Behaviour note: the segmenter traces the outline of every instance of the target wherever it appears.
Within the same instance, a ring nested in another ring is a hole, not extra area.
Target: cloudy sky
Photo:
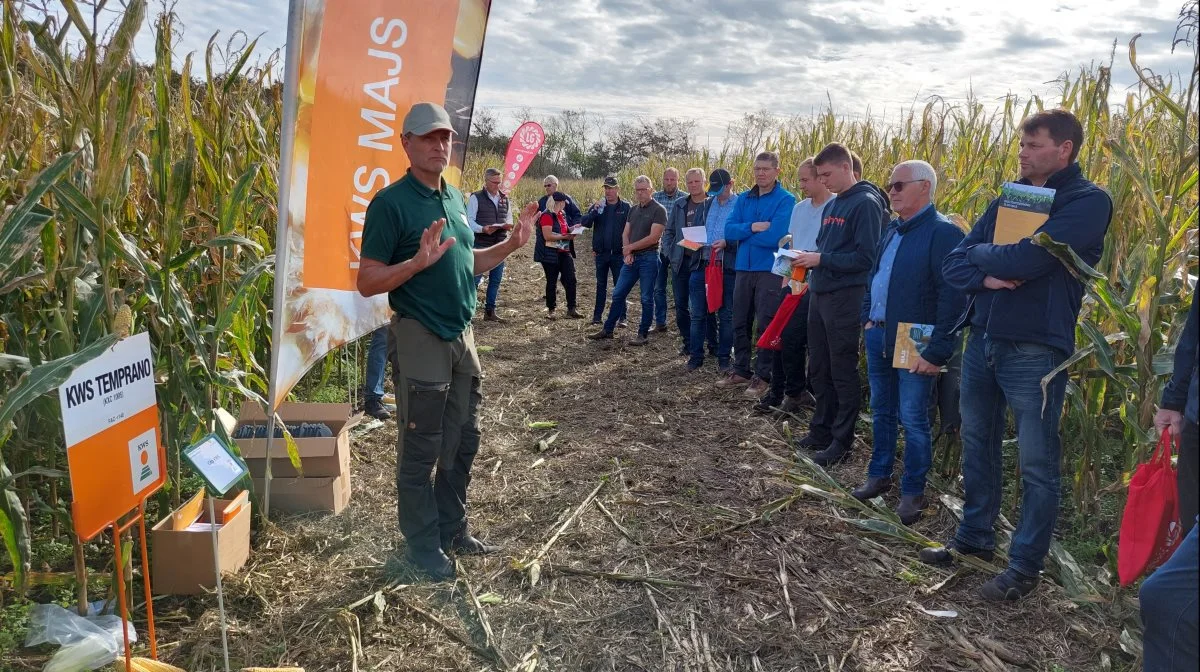
[[[615,121],[638,116],[696,119],[700,143],[720,145],[727,122],[763,107],[779,115],[806,114],[831,102],[838,111],[854,115],[871,114],[891,120],[914,103],[922,106],[932,95],[959,101],[971,92],[987,102],[1011,93],[1053,95],[1055,77],[1085,64],[1107,63],[1116,40],[1113,97],[1121,100],[1136,79],[1128,63],[1127,42],[1139,32],[1139,62],[1159,73],[1190,72],[1192,54],[1188,46],[1169,52],[1182,0],[1018,0],[992,1],[829,0],[822,2],[784,0],[493,0],[476,103],[496,110],[504,126],[514,125],[513,112],[525,105],[544,115],[566,108],[585,109]],[[176,11],[185,26],[179,51],[202,51],[211,33],[243,31],[260,38],[260,47],[279,48],[286,42],[287,0],[176,0]],[[139,58],[152,56],[154,40],[147,28],[136,43]]]

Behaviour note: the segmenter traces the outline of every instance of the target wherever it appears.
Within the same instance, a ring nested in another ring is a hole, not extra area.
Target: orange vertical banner
[[[330,350],[366,334],[388,321],[386,296],[362,298],[356,290],[365,208],[377,190],[401,178],[409,165],[400,138],[403,119],[413,103],[427,100],[445,105],[457,131],[447,179],[457,184],[464,162],[490,0],[293,0],[289,43],[285,95],[285,132],[293,135],[283,143],[281,201],[276,264],[276,311],[272,359],[270,403],[274,409],[311,366]]]

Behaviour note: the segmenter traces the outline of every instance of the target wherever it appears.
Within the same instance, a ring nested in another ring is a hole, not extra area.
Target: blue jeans
[[[502,262],[487,273],[488,283],[486,294],[485,308],[489,310],[494,310],[497,304],[498,295],[504,272],[506,263]],[[484,275],[476,275],[475,280],[476,288],[480,285],[483,279]]]
[[[690,320],[688,332],[689,365],[698,366],[703,364],[705,343],[707,342],[710,354],[717,356],[719,365],[728,364],[732,335],[732,322],[730,313],[728,338],[724,340],[724,357],[720,355],[722,342],[719,337],[718,328],[718,315],[708,311],[705,275],[703,268],[690,272],[688,292]]]
[[[610,274],[614,288],[617,282],[624,264],[622,256],[619,251],[611,253],[595,253],[596,295],[593,316],[593,321],[598,323],[603,317],[604,308],[608,297],[608,286]],[[623,303],[619,306],[622,312],[618,317],[624,318],[625,305]]]
[[[901,495],[923,495],[932,458],[932,440],[928,402],[936,377],[912,373],[892,367],[892,357],[885,355],[886,329],[877,326],[864,332],[866,356],[870,387],[870,399],[873,416],[873,452],[867,475],[873,478],[892,477],[898,436],[898,419],[905,429],[904,471],[901,483]]]
[[[643,253],[633,256],[633,263],[623,267],[614,289],[609,315],[604,325],[604,330],[610,333],[614,330],[617,321],[625,317],[625,302],[635,284],[640,284],[640,296],[642,309],[638,334],[643,336],[649,333],[654,307],[654,287],[659,265],[657,253]]]
[[[364,396],[365,401],[379,401],[384,393],[384,382],[386,363],[388,358],[387,339],[388,327],[383,326],[373,332],[368,352],[364,385],[365,389]]]
[[[1200,547],[1197,543],[1198,527],[1194,526],[1168,561],[1143,582],[1139,596],[1143,626],[1144,672],[1181,671],[1192,671],[1199,655],[1197,595],[1200,585]]]
[[[690,346],[690,339],[689,334],[692,321],[690,311],[690,280],[693,275],[703,276],[703,271],[699,269],[693,271],[688,268],[690,260],[685,258],[678,272],[673,272],[672,285],[675,307],[676,327],[680,334],[683,345]]]
[[[653,312],[656,326],[665,326],[667,318],[667,298],[666,291],[670,266],[668,256],[660,255],[644,255],[648,256],[655,256],[658,263],[653,289]]]
[[[964,516],[956,534],[956,541],[979,549],[995,549],[993,526],[1002,505],[1004,467],[1001,447],[1006,425],[1006,410],[1011,407],[1017,431],[1018,458],[1022,487],[1020,518],[1011,544],[1009,567],[1025,576],[1036,577],[1043,569],[1059,510],[1061,450],[1059,428],[1067,379],[1063,371],[1048,383],[1044,401],[1040,380],[1067,359],[1063,352],[1042,344],[991,339],[972,330],[964,353],[961,387],[963,458],[962,470],[965,494]]]

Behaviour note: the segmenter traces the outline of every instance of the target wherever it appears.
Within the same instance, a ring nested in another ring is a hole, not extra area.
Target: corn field
[[[86,565],[101,569],[104,555],[71,535],[60,409],[52,393],[74,367],[111,345],[121,333],[149,331],[156,355],[154,368],[170,477],[159,507],[179,502],[183,480],[179,452],[210,429],[214,407],[236,407],[246,396],[265,395],[270,346],[270,305],[282,94],[275,54],[260,54],[251,40],[210,41],[205,52],[176,60],[172,53],[179,29],[170,13],[157,17],[154,62],[143,64],[132,60],[133,37],[146,18],[146,0],[132,0],[112,31],[101,35],[73,0],[62,0],[70,22],[30,22],[14,0],[0,0],[0,415],[0,531],[5,547],[0,573],[11,565],[10,586],[20,592],[42,548],[70,548],[66,566],[84,578]],[[786,187],[795,191],[795,167],[829,141],[843,141],[864,159],[866,179],[883,184],[895,162],[916,158],[928,160],[939,170],[938,207],[969,223],[1017,172],[1018,123],[1033,110],[1062,106],[1080,117],[1087,137],[1079,159],[1086,175],[1109,190],[1116,207],[1103,258],[1096,269],[1077,268],[1088,286],[1070,377],[1064,432],[1073,511],[1089,526],[1119,507],[1127,477],[1151,443],[1151,418],[1195,284],[1197,212],[1197,75],[1166,81],[1138,69],[1133,40],[1128,55],[1143,81],[1120,106],[1110,106],[1110,69],[1092,68],[1062,78],[1060,100],[1008,98],[994,107],[974,99],[959,105],[934,101],[894,122],[848,119],[832,109],[812,119],[790,122],[767,142],[781,156]],[[688,157],[657,157],[618,176],[626,199],[637,173],[659,177],[666,165],[728,168],[740,185],[750,185],[753,154],[705,154]],[[477,189],[485,166],[499,164],[499,157],[471,155],[462,186]],[[563,182],[581,204],[601,196],[600,183]],[[542,195],[540,175],[519,184],[513,199],[523,203]]]

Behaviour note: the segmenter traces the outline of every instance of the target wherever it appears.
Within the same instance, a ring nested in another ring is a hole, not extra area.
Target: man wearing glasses
[[[899,163],[893,170],[887,190],[897,217],[888,226],[862,302],[860,319],[863,324],[873,423],[873,452],[866,483],[851,494],[865,502],[891,489],[899,420],[905,431],[904,468],[897,514],[906,526],[917,522],[925,506],[925,479],[932,461],[932,436],[928,402],[937,376],[959,347],[954,327],[965,303],[965,295],[947,283],[942,272],[943,259],[964,239],[964,233],[935,209],[932,200],[938,181],[932,165],[916,160]],[[903,369],[893,367],[899,325],[930,325],[933,331],[913,361]]]
[[[667,221],[667,211],[652,198],[653,184],[649,176],[641,175],[634,180],[636,204],[631,207],[624,230],[622,251],[625,265],[615,286],[608,317],[601,331],[588,335],[591,340],[611,339],[618,320],[625,317],[624,304],[634,285],[640,283],[641,315],[637,336],[630,340],[630,345],[643,346],[647,344],[654,310],[654,282],[659,267],[658,246]]]
[[[860,308],[876,256],[878,243],[890,207],[877,188],[867,182],[854,179],[851,152],[842,144],[830,143],[814,159],[817,179],[838,196],[826,206],[817,240],[817,252],[801,252],[795,262],[809,269],[808,279],[811,294],[809,320],[810,375],[817,404],[808,434],[800,440],[799,447],[818,451],[813,460],[824,468],[846,460],[854,440],[854,425],[859,413],[861,393],[858,369],[859,340],[861,333]]]
[[[582,224],[582,212],[572,197],[567,193],[567,200],[563,213],[570,228],[576,228]],[[548,175],[545,179],[543,185],[546,194],[538,200],[539,212],[546,212],[547,200],[557,191],[559,191],[559,181],[557,177],[553,175]]]

